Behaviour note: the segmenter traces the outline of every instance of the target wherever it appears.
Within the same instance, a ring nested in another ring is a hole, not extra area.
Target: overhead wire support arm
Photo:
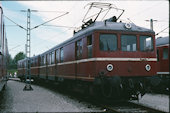
[[[5,17],[13,23],[17,25],[19,27],[27,31],[27,29],[22,26],[18,24],[8,17],[4,15],[4,17]]]
[[[32,30],[36,28],[38,28],[38,27],[43,25],[56,19],[65,15],[69,13],[70,12],[67,12],[63,14],[54,18],[47,21],[32,28],[29,30]]]

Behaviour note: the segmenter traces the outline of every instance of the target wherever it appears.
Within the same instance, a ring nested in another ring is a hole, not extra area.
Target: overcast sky
[[[45,24],[46,25],[68,26],[73,27],[77,27],[81,26],[83,18],[89,7],[85,5],[89,3],[94,2],[92,1],[1,1],[2,7],[3,5],[4,15],[8,17],[18,24],[26,28],[27,16],[27,12],[22,12],[19,10],[25,10],[29,9],[33,10],[37,10],[39,12],[31,12],[31,28],[35,27],[35,26],[54,18],[63,14],[66,12],[70,12],[68,14],[61,17],[49,23]],[[135,24],[142,27],[150,28],[150,23],[144,20],[154,19],[158,21],[154,21],[154,25],[153,30],[154,28],[155,33],[158,33],[169,26],[169,6],[168,1],[164,1],[159,1],[95,1],[96,2],[111,3],[115,7],[126,10],[123,15],[119,18],[125,22],[129,22],[128,18]],[[40,54],[60,43],[72,37],[73,35],[73,28],[54,27],[50,26],[41,26],[31,31],[31,56]],[[20,28],[10,21],[5,17],[6,31],[8,41],[9,51],[13,58],[18,52],[22,51],[25,52],[26,35],[26,31]],[[120,12],[116,10],[112,10],[108,15],[108,17],[113,17],[111,16],[120,14]],[[157,37],[162,36],[168,36],[169,29],[164,30],[166,31],[160,33]],[[96,10],[92,10],[92,14],[96,12]]]

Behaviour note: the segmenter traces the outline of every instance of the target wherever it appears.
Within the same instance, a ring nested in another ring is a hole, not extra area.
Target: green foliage
[[[25,58],[26,56],[23,52],[19,52],[14,58],[14,62],[16,63],[20,60]]]
[[[7,71],[7,72],[12,74],[13,76],[16,71],[17,73],[17,69],[11,69]]]
[[[8,66],[8,70],[16,70],[17,68],[17,62],[20,60],[25,58],[26,56],[23,52],[19,52],[14,58],[13,60],[10,54],[8,58],[9,63]]]

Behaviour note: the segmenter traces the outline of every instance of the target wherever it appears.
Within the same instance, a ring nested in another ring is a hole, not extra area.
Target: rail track
[[[122,113],[165,113],[162,111],[158,110],[148,107],[147,107],[140,105],[129,102],[124,102],[122,103],[121,101],[120,103],[116,103],[113,105],[107,105],[103,106],[103,105],[101,106],[105,107],[105,111],[107,112]]]
[[[56,91],[65,95],[69,96],[69,97],[77,100],[81,102],[86,102],[98,107],[101,108],[101,112],[106,112],[123,113],[165,113],[165,112],[148,107],[134,103],[133,103],[129,101],[122,101],[116,100],[114,101],[110,100],[106,101],[106,100],[101,98],[97,98],[84,94],[82,97],[82,94],[78,93],[73,92],[75,91],[67,90],[63,90],[57,87],[54,87],[55,84],[45,85],[40,83],[36,84],[34,83],[35,85],[39,85],[47,88],[51,90]]]

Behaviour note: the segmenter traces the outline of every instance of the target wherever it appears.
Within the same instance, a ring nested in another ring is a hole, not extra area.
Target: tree
[[[8,61],[8,69],[14,69],[15,67],[14,61],[13,60],[10,54],[9,55],[7,59]]]
[[[25,58],[26,56],[23,52],[19,52],[14,58],[14,59],[15,64],[17,64],[18,61]]]
[[[17,62],[20,60],[25,58],[26,56],[23,52],[19,52],[14,58],[13,60],[10,54],[8,57],[8,62],[9,60],[8,68],[9,70],[13,69],[17,69]]]

